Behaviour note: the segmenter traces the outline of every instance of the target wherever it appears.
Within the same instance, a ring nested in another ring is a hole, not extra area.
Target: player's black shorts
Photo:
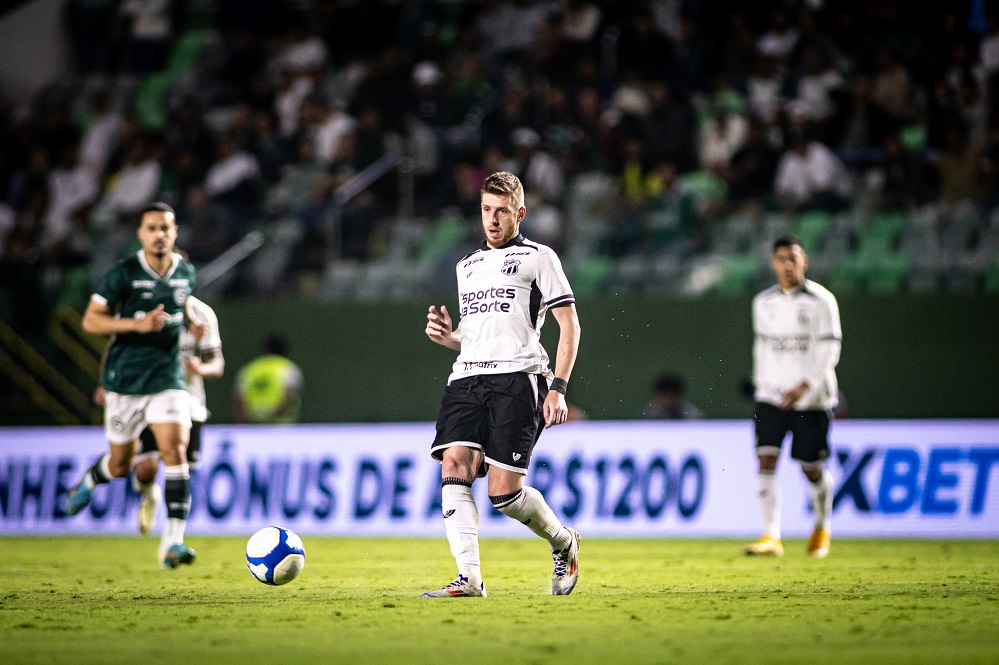
[[[533,449],[544,427],[543,403],[548,391],[547,380],[541,375],[522,373],[476,375],[456,380],[446,387],[442,401],[436,428],[437,432],[431,450],[432,457],[441,462],[444,449],[456,445],[471,447],[483,452],[487,464],[526,474]],[[480,476],[487,472],[484,466],[479,471]]]
[[[756,403],[754,416],[757,450],[771,448],[778,454],[788,432],[792,432],[791,458],[806,464],[819,463],[829,457],[828,435],[831,416],[828,411],[816,410],[804,411],[784,410],[766,403]]]
[[[187,448],[187,460],[189,465],[192,469],[196,468],[201,456],[202,422],[192,421],[192,426],[190,432],[189,442]],[[140,445],[139,455],[158,452],[158,448],[151,428],[147,427],[142,430],[139,437]]]

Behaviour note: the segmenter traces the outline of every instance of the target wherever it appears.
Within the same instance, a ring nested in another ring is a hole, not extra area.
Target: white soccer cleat
[[[566,527],[571,537],[570,544],[563,550],[553,553],[554,568],[552,578],[552,596],[570,595],[576,585],[578,578],[578,566],[580,542],[581,538],[578,532],[570,527]]]
[[[149,534],[154,524],[157,511],[162,498],[162,491],[158,484],[153,484],[148,491],[143,492],[141,496],[138,512],[138,522],[140,534],[145,535]]]
[[[468,597],[486,597],[487,595],[484,583],[480,582],[479,588],[473,585],[466,576],[459,574],[455,580],[441,589],[423,593],[420,598],[445,598]]]

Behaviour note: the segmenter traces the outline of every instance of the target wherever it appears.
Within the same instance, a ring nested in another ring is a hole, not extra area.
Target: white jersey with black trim
[[[196,356],[200,358],[206,354],[215,353],[220,353],[222,347],[217,316],[211,307],[193,296],[189,296],[188,300],[191,311],[195,319],[206,325],[207,329],[205,336],[199,341],[187,330],[186,326],[181,328],[180,337],[180,356],[182,360]],[[197,375],[189,375],[185,373],[186,387],[191,397],[191,417],[194,422],[205,422],[209,415],[206,402],[206,395],[203,376]]]
[[[755,400],[779,407],[783,394],[804,380],[808,381],[810,388],[795,406],[795,410],[829,410],[836,406],[838,390],[835,368],[839,360],[842,336],[838,305],[835,296],[825,288],[808,279],[801,287],[787,292],[776,285],[756,295],[753,301]]]
[[[495,249],[486,246],[460,260],[456,267],[459,293],[461,349],[448,382],[471,375],[522,372],[544,375],[549,381],[553,378],[548,356],[539,339],[546,313],[549,309],[574,303],[575,299],[558,257],[552,249],[518,235],[503,247]]]

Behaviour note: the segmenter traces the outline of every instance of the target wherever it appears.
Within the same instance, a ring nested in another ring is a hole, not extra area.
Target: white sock
[[[545,501],[543,495],[537,490],[526,485],[521,491],[512,495],[494,497],[490,497],[495,507],[506,515],[523,523],[533,532],[548,542],[553,552],[561,551],[571,544],[571,536]]]
[[[827,469],[823,469],[821,478],[816,482],[810,483],[812,498],[812,506],[815,517],[814,529],[825,529],[828,533],[831,529],[831,518],[833,495],[833,484],[831,474]]]
[[[470,584],[477,586],[482,582],[478,538],[477,534],[479,518],[477,509],[470,485],[449,482],[442,486],[442,509],[444,517],[446,535],[460,574],[468,578]]]
[[[781,517],[780,513],[781,503],[780,491],[775,473],[761,473],[757,476],[758,494],[764,526],[764,535],[777,540],[781,539]]]
[[[104,454],[94,466],[96,467],[95,471],[101,476],[100,484],[110,482],[112,478],[109,467],[110,454]],[[99,483],[93,476],[92,472],[89,470],[84,475],[83,482],[91,490],[95,488]]]
[[[172,545],[184,543],[186,525],[186,520],[175,518],[168,518],[165,525],[162,533],[160,550],[165,553]]]
[[[145,495],[151,492],[155,484],[155,478],[147,483],[142,483],[134,472],[131,476],[131,481],[133,489],[137,494]]]

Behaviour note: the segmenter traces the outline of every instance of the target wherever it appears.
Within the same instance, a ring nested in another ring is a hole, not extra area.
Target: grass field
[[[418,594],[451,580],[454,567],[444,539],[305,539],[308,565],[299,579],[284,587],[269,587],[254,581],[244,567],[242,538],[190,538],[200,557],[194,566],[168,571],[154,567],[156,540],[133,538],[0,538],[0,662],[5,663],[276,663],[507,663],[548,665],[554,663],[999,663],[999,542],[976,542],[835,540],[829,559],[806,559],[803,541],[786,541],[787,555],[781,560],[741,557],[741,542],[721,540],[587,540],[584,533],[579,587],[569,598],[546,595],[551,561],[541,540],[484,540],[481,552],[489,599],[422,600]]]

